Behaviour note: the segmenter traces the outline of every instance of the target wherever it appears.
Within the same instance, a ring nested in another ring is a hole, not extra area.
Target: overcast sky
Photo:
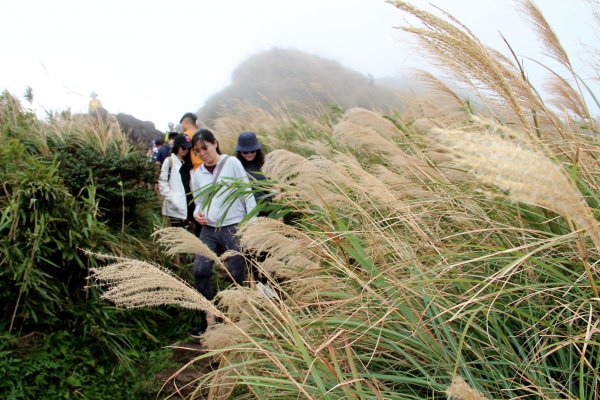
[[[23,103],[43,116],[44,110],[60,111],[68,108],[75,112],[86,112],[90,93],[96,91],[105,108],[114,113],[123,112],[154,123],[159,130],[166,130],[168,121],[177,122],[183,113],[198,110],[207,98],[229,84],[232,71],[249,56],[276,46],[301,50],[335,60],[361,73],[381,77],[406,74],[408,68],[422,65],[421,58],[409,44],[411,37],[393,28],[411,22],[402,12],[382,0],[174,0],[167,1],[139,0],[0,0],[0,46],[3,56],[0,65],[0,90],[6,89],[21,99],[28,85],[33,89],[34,104]],[[435,4],[457,17],[486,43],[507,53],[498,33],[504,34],[519,54],[542,58],[536,37],[512,0],[432,0]],[[538,5],[560,38],[575,64],[582,65],[592,58],[583,45],[599,43],[588,2],[584,0],[537,0]],[[413,4],[432,10],[427,1],[413,0]],[[584,75],[592,76],[592,70],[580,68]]]

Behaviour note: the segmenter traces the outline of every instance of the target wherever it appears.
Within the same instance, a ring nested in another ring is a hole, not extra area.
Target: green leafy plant
[[[181,338],[192,323],[192,314],[176,310],[141,310],[134,314],[116,309],[100,299],[96,289],[86,290],[88,269],[98,264],[82,252],[80,248],[92,248],[102,252],[129,254],[157,254],[148,233],[158,221],[153,213],[157,202],[150,188],[150,176],[154,173],[143,155],[133,150],[124,151],[118,136],[106,142],[101,140],[83,140],[84,134],[91,136],[99,134],[95,126],[87,127],[90,121],[78,120],[75,128],[39,121],[5,92],[0,98],[0,137],[4,145],[0,148],[0,310],[0,373],[3,377],[0,387],[1,397],[9,399],[104,398],[144,398],[153,396],[161,387],[155,376],[159,370],[173,365],[163,344]],[[87,148],[89,143],[107,143],[105,148]],[[124,381],[135,382],[130,387],[122,388]],[[116,209],[106,201],[116,202]]]

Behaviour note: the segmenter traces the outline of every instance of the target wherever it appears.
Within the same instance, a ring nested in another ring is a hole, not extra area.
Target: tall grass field
[[[268,190],[274,198],[264,209],[272,216],[249,219],[239,228],[239,242],[250,267],[265,279],[221,290],[214,301],[207,301],[184,280],[163,265],[177,253],[202,254],[215,260],[215,268],[222,271],[228,255],[213,255],[199,240],[179,229],[158,229],[153,237],[163,253],[123,251],[117,246],[97,246],[87,241],[91,289],[102,288],[102,297],[126,308],[174,305],[187,309],[206,311],[217,318],[199,340],[205,350],[197,353],[197,360],[209,360],[216,367],[190,384],[193,398],[226,399],[569,399],[591,400],[600,398],[600,224],[600,139],[597,120],[590,110],[599,108],[589,82],[580,76],[547,21],[530,0],[518,4],[538,33],[548,59],[550,84],[542,91],[531,83],[526,69],[509,45],[501,51],[487,47],[464,25],[447,15],[438,17],[402,1],[388,1],[420,23],[402,28],[413,36],[420,50],[453,78],[450,82],[423,71],[418,75],[429,91],[403,99],[403,109],[392,112],[331,106],[317,117],[289,114],[284,107],[267,111],[243,104],[218,118],[213,128],[225,152],[231,154],[238,132],[255,130],[268,151],[264,172],[268,180],[250,184],[251,190]],[[452,87],[468,87],[478,98],[466,98]],[[248,186],[231,186],[232,196],[241,195]],[[119,220],[116,215],[115,242],[120,242]]]

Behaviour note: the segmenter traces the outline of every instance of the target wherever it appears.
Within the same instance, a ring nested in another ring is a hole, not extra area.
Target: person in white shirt
[[[232,202],[228,197],[233,189],[222,188],[208,201],[209,194],[207,190],[210,186],[217,182],[225,184],[237,181],[248,183],[248,176],[241,163],[236,157],[221,154],[218,142],[212,132],[206,129],[201,129],[193,136],[192,143],[194,152],[204,161],[197,169],[192,171],[192,189],[196,206],[193,215],[195,219],[202,227],[199,239],[214,252],[218,254],[228,250],[239,251],[236,235],[236,226],[253,210],[256,205],[255,199],[251,191]],[[210,280],[212,273],[213,261],[197,254],[194,261],[195,288],[208,300],[214,299],[214,293]],[[235,255],[227,259],[227,269],[236,283],[242,285],[246,277],[246,266],[243,256]],[[206,320],[204,315],[201,324],[196,330],[196,334],[203,332],[206,328]]]
[[[190,185],[191,176],[190,173],[192,166],[190,155],[190,151],[192,146],[191,139],[185,135],[181,134],[176,136],[173,145],[171,154],[162,164],[158,182],[160,194],[165,198],[162,207],[162,214],[168,218],[171,226],[187,228],[192,217],[193,209],[192,200]]]

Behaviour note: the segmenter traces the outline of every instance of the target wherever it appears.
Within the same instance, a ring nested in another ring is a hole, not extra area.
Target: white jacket
[[[222,189],[211,199],[210,204],[203,205],[207,198],[207,193],[201,193],[207,189],[209,185],[213,184],[214,176],[206,169],[204,164],[192,172],[191,183],[191,188],[195,201],[196,207],[194,213],[202,212],[208,221],[208,225],[214,227],[238,224],[242,219],[256,207],[256,201],[249,189],[247,195],[237,198],[232,204],[226,200],[232,190]],[[222,164],[226,158],[227,161],[223,167],[217,181],[226,184],[234,180],[240,180],[249,183],[248,176],[241,163],[236,157],[226,155],[222,155],[219,160],[214,171],[216,174]]]
[[[183,163],[175,154],[171,154],[170,158],[166,158],[162,164],[161,171],[159,177],[159,190],[164,199],[162,210],[162,215],[178,218],[183,220],[187,219],[187,206],[186,195],[180,172],[179,171]],[[169,179],[169,164],[171,164],[171,170]]]

